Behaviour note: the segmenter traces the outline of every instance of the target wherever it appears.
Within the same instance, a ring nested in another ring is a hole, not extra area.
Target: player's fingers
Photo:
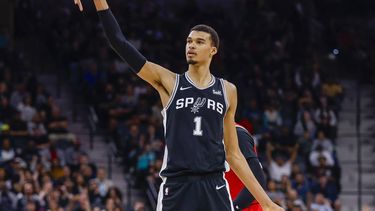
[[[83,7],[81,1],[82,0],[77,0],[78,2],[78,4],[80,11],[83,11]]]
[[[78,5],[80,11],[83,11],[83,7],[81,1],[79,0],[74,0],[74,4],[77,5]]]
[[[84,10],[83,9],[82,4],[80,0],[75,0],[77,5],[78,6],[80,11]]]

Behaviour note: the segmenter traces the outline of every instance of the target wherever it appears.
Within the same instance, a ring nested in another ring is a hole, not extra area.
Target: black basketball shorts
[[[196,175],[182,176],[171,178],[164,178],[163,182],[160,187],[158,199],[157,211],[232,211],[234,210],[230,196],[228,183],[224,178],[224,173],[220,172],[221,173],[214,173],[203,175]]]

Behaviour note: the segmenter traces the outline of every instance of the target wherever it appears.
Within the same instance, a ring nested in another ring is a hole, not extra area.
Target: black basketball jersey
[[[203,89],[198,88],[190,78],[187,73],[180,75],[176,75],[176,81],[174,89],[170,99],[166,107],[162,110],[165,133],[166,146],[162,168],[160,174],[163,177],[169,177],[192,174],[201,174],[224,171],[226,169],[223,131],[224,117],[228,107],[224,83],[223,79],[217,78],[213,76],[211,81],[207,87]]]
[[[257,152],[255,143],[254,139],[250,134],[247,129],[239,125],[236,125],[237,135],[238,137],[239,147],[241,151],[245,158],[246,159],[253,158],[257,158]]]

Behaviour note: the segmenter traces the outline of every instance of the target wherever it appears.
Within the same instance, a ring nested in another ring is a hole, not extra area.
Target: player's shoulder
[[[222,79],[224,83],[225,89],[226,89],[228,94],[231,95],[231,94],[235,94],[237,93],[237,89],[235,85],[232,83],[224,79]]]
[[[246,134],[246,136],[249,136],[252,141],[255,141],[255,139],[248,129],[247,129],[241,125],[240,125],[236,123],[235,127],[236,126],[237,133],[240,134],[238,133]]]
[[[244,127],[240,125],[236,124],[235,126],[236,126],[237,133],[241,133],[246,134],[246,135],[251,137],[252,139],[252,136],[248,130]]]

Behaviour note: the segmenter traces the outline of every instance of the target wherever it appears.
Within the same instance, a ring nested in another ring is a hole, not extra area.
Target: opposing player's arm
[[[224,140],[227,160],[232,169],[245,185],[261,205],[264,211],[281,211],[284,210],[272,202],[256,179],[254,175],[250,169],[246,161],[239,148],[237,134],[234,121],[237,104],[237,92],[236,87],[232,84],[226,81],[225,85],[229,103],[229,107],[224,120]]]
[[[247,162],[250,168],[260,185],[261,185],[264,190],[266,186],[266,179],[259,161],[257,157],[254,157],[256,154],[254,147],[255,142],[253,138],[245,129],[237,128],[236,132],[237,131],[239,147]],[[233,201],[233,203],[235,206],[235,210],[241,210],[249,206],[255,200],[254,196],[250,193],[246,187],[244,187]]]
[[[126,38],[111,11],[106,0],[93,0],[97,11],[101,21],[108,40],[114,50],[122,59],[128,63],[132,70],[134,72],[141,78],[146,81],[154,87],[161,95],[162,100],[164,105],[165,100],[172,92],[175,80],[176,74],[161,66],[154,63],[148,61]],[[82,11],[81,6],[80,0],[75,0],[75,3],[79,6]]]

